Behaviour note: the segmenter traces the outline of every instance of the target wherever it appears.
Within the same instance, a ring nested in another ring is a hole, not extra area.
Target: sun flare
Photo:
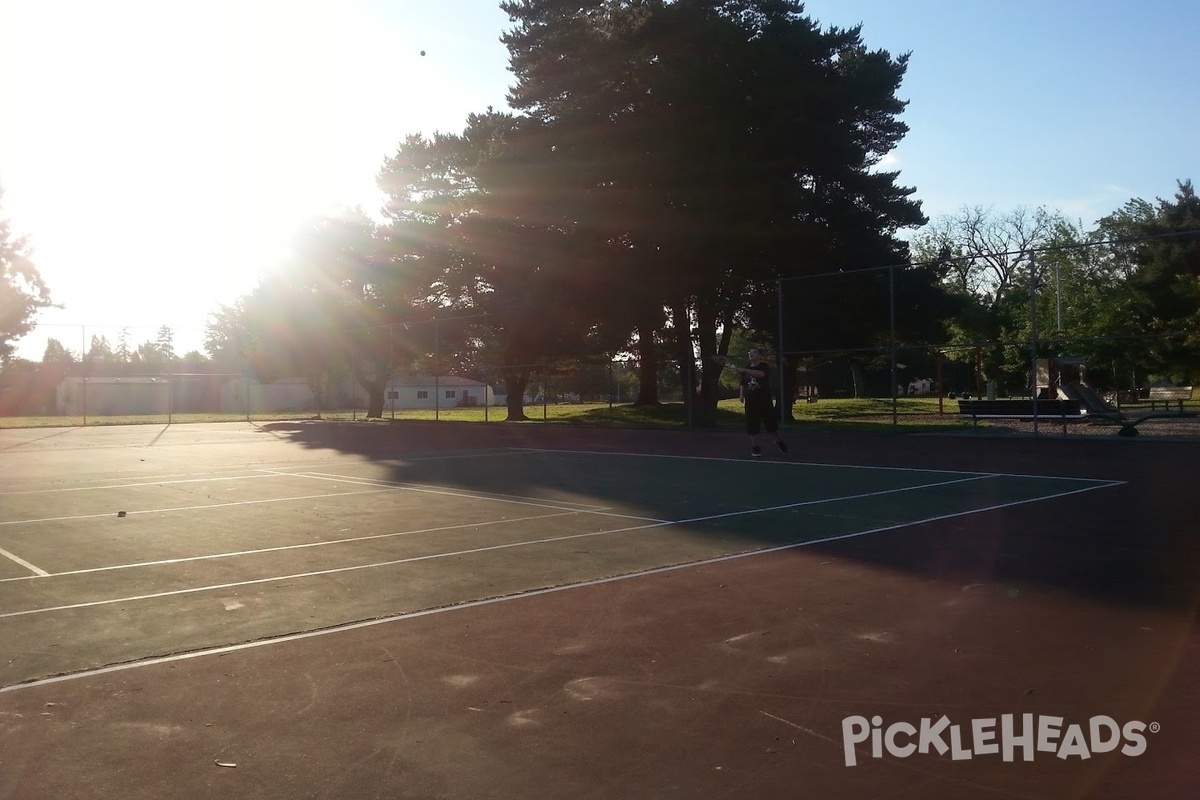
[[[388,146],[404,135],[403,122],[369,119],[365,109],[380,106],[370,76],[384,74],[378,62],[389,49],[378,39],[387,34],[343,4],[300,0],[224,0],[198,5],[142,0],[24,4],[3,13],[0,40],[4,95],[17,97],[22,124],[0,134],[0,155],[20,153],[15,174],[0,172],[0,184],[22,187],[20,223],[30,237],[40,271],[63,309],[45,313],[42,322],[138,329],[135,339],[154,338],[143,329],[200,319],[253,288],[260,273],[283,260],[298,229],[313,216],[358,203],[369,193]],[[197,346],[203,330],[178,331]],[[64,331],[67,347],[78,348],[74,331]],[[2,212],[13,215],[8,197]]]

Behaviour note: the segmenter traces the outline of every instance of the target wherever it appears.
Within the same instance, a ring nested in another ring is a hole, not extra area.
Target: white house
[[[407,376],[392,378],[385,391],[384,404],[385,409],[419,409],[450,408],[468,406],[497,405],[497,399],[492,387],[482,382],[455,376],[428,377],[424,376]],[[356,383],[354,395],[363,403],[366,399],[364,391]]]
[[[98,377],[65,377],[56,387],[56,412],[65,415],[162,415],[185,412],[264,413],[321,411],[320,405],[304,378],[291,378],[265,383],[239,378],[221,381],[225,376],[213,376],[211,381],[184,381],[175,376],[139,377]],[[503,402],[488,384],[460,377],[407,377],[393,378],[385,390],[384,409],[445,409],[466,406],[496,405]],[[348,381],[324,399],[324,409],[367,405],[366,391],[355,381]]]

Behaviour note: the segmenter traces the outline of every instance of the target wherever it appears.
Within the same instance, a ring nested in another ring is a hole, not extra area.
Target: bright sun
[[[407,131],[401,120],[366,119],[364,110],[381,105],[370,76],[387,74],[375,60],[396,46],[370,40],[386,34],[339,3],[308,0],[218,0],[197,4],[136,0],[39,3],[29,0],[0,14],[0,89],[17,103],[5,111],[23,122],[0,131],[1,186],[23,186],[20,230],[30,234],[37,266],[63,310],[43,316],[63,320],[65,346],[78,350],[81,335],[104,334],[112,341],[121,326],[137,341],[152,340],[158,326],[199,319],[254,287],[259,273],[282,258],[298,226],[313,215],[360,202],[372,212],[373,178],[384,157]],[[188,350],[199,346],[203,330],[176,330]],[[15,217],[10,195],[0,202],[0,216]],[[74,331],[82,322],[92,326],[92,334]]]

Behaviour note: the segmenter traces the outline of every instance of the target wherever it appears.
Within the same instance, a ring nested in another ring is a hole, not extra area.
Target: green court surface
[[[1113,481],[979,472],[961,472],[689,457],[567,452],[517,451],[519,463],[499,472],[518,476],[518,482],[624,508],[627,513],[652,517],[692,533],[723,533],[757,546],[797,545],[881,531],[900,526],[1084,492],[1114,485]],[[450,481],[462,474],[471,485],[485,484],[496,477],[495,464],[482,462],[478,473],[469,468],[445,472],[440,478]],[[583,487],[578,486],[578,476],[588,476]]]
[[[344,459],[332,464],[210,468],[193,473],[141,474],[134,478],[86,477],[7,492],[0,521],[0,642],[17,655],[0,666],[3,685],[140,659],[264,638],[702,562],[865,535],[1113,486],[1113,481],[1022,475],[636,454],[511,449],[450,454],[428,453],[370,461]],[[22,648],[22,642],[62,639],[48,647]]]
[[[972,440],[945,437],[795,436],[791,454],[750,459],[742,435],[472,426],[278,423],[0,433],[0,796],[143,800],[227,797],[580,798],[703,798],[884,796],[918,800],[979,796],[1116,800],[1130,796],[1195,797],[1199,580],[1189,445],[1129,441]],[[874,716],[911,724],[944,713],[957,724],[1027,713],[1086,722],[1096,714],[1158,726],[1145,754],[1013,764],[998,758],[876,757],[862,744],[858,767],[846,767],[843,721]]]

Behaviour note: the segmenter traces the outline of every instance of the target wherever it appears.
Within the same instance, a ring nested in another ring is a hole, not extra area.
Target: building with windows
[[[266,384],[241,375],[206,375],[115,376],[63,377],[54,388],[53,413],[67,415],[121,416],[126,415],[164,415],[184,413],[226,413],[267,414],[281,412],[306,412],[367,407],[369,399],[365,389],[355,381],[349,380],[334,388],[318,401],[306,379],[289,377]],[[494,405],[502,401],[488,384],[461,377],[404,376],[393,378],[385,390],[384,410],[449,408]]]
[[[492,387],[482,382],[455,376],[442,376],[437,378],[424,376],[407,376],[391,379],[385,393],[385,409],[429,409],[497,405],[497,399]],[[363,389],[355,383],[355,396],[364,405],[367,399]]]

